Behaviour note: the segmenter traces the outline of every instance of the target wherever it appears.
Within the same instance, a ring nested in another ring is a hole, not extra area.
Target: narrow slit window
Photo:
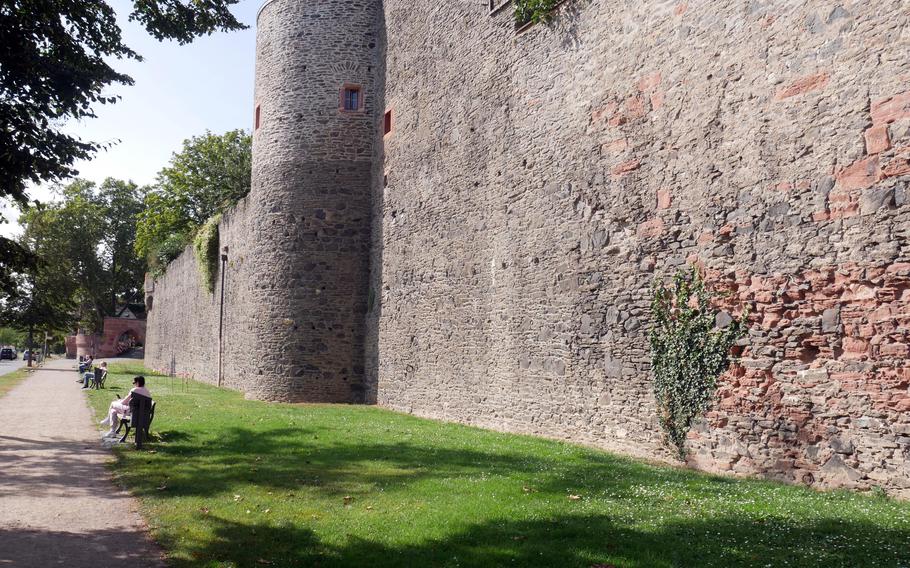
[[[342,110],[350,112],[354,112],[362,110],[363,106],[363,102],[361,88],[358,86],[348,86],[343,87],[342,102]]]
[[[392,110],[388,110],[384,116],[384,135],[391,133],[392,129]]]
[[[254,118],[254,130],[258,130],[260,126],[260,118],[261,116],[260,105],[256,105],[255,109]]]

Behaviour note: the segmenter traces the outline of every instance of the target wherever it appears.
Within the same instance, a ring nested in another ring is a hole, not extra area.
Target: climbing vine
[[[218,272],[219,252],[219,224],[221,220],[221,214],[216,214],[207,220],[198,230],[194,238],[193,243],[202,281],[209,293],[214,293],[216,276]]]
[[[539,23],[548,19],[552,11],[562,0],[514,0],[515,14],[516,25],[521,26],[530,22]]]
[[[718,377],[729,367],[731,349],[736,341],[745,335],[747,311],[724,327],[716,327],[716,313],[710,306],[712,296],[696,269],[679,270],[669,286],[657,280],[653,287],[652,309],[653,325],[649,334],[655,395],[659,414],[659,420],[668,440],[676,449],[680,459],[685,459],[685,440],[694,420],[706,411],[715,394]]]

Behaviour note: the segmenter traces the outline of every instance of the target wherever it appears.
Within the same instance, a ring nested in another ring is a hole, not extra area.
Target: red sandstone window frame
[[[392,133],[393,125],[393,109],[389,109],[384,113],[383,124],[383,135],[387,136]]]
[[[346,83],[345,82],[339,92],[339,111],[348,114],[356,114],[364,112],[365,104],[365,99],[363,89],[360,84]],[[347,108],[347,98],[348,92],[357,91],[357,109],[351,109]]]

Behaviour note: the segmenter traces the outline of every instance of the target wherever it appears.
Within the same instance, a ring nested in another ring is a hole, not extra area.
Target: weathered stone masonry
[[[323,402],[364,401],[363,323],[368,301],[373,108],[373,65],[378,48],[375,36],[378,9],[374,2],[319,0],[276,0],[262,5],[257,24],[256,106],[261,122],[253,137],[253,174],[251,194],[222,222],[220,245],[228,249],[222,346],[223,382],[259,399]],[[213,295],[200,290],[192,251],[185,252],[155,284],[147,361],[151,365],[217,382],[219,344],[220,282]],[[362,111],[347,113],[339,111],[340,90],[345,83],[360,85],[366,103]]]
[[[381,11],[358,7],[375,25],[343,30],[349,46],[374,42],[365,76],[351,78],[369,57],[318,52],[327,69],[313,75],[299,63],[261,68],[270,50],[286,41],[280,59],[300,57],[290,45],[333,46],[298,33],[277,34],[267,21],[302,25],[301,9],[326,14],[341,3],[273,0],[260,15],[257,91],[264,122],[255,139],[254,191],[240,210],[259,209],[243,238],[252,252],[246,265],[269,280],[230,304],[231,332],[266,350],[244,353],[225,380],[261,398],[293,400],[376,400],[383,406],[432,417],[580,441],[637,455],[664,458],[651,392],[646,335],[650,282],[689,262],[701,266],[712,284],[728,292],[719,306],[731,313],[752,305],[752,325],[740,365],[724,376],[717,403],[691,438],[693,464],[711,470],[763,475],[821,486],[883,486],[896,495],[910,496],[910,371],[906,365],[910,324],[910,210],[906,204],[910,167],[910,21],[904,2],[753,1],[665,2],[576,1],[562,5],[551,26],[535,26],[517,35],[508,9],[490,15],[479,3],[424,4],[387,0]],[[369,132],[373,144],[318,144],[320,160],[347,159],[353,175],[372,178],[372,204],[356,190],[350,195],[359,216],[330,210],[336,192],[361,182],[308,185],[304,169],[281,167],[312,154],[307,138],[365,140],[351,124],[294,117],[294,102],[269,108],[262,85],[303,99],[321,91],[324,72],[327,91],[354,80],[369,86],[364,125],[379,126],[385,109],[393,111],[393,132]],[[348,217],[338,224],[372,223],[369,279],[338,296],[358,298],[345,313],[352,335],[313,334],[312,325],[336,326],[335,298],[310,315],[304,263],[319,265],[325,281],[349,273],[359,282],[368,245],[353,235],[336,249],[304,248],[301,233],[321,227],[315,209]],[[157,285],[149,324],[150,362],[155,365],[153,329],[194,327],[194,317],[176,321],[179,305],[191,314],[199,299],[177,304],[178,287],[197,279],[185,254]],[[350,375],[366,391],[335,389],[343,364],[359,352],[363,373]],[[324,344],[326,354],[311,375],[288,372],[288,349],[303,368]]]

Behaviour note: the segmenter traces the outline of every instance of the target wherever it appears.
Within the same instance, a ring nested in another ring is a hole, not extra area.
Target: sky
[[[183,140],[209,130],[217,134],[237,128],[250,130],[252,126],[255,46],[255,17],[262,0],[242,0],[230,9],[238,19],[251,28],[242,31],[216,34],[200,38],[191,44],[181,46],[174,42],[158,42],[136,23],[127,21],[132,3],[128,0],[108,0],[117,12],[125,44],[144,57],[142,62],[126,60],[111,62],[114,68],[131,76],[136,81],[132,87],[116,86],[109,93],[122,95],[122,100],[113,105],[99,105],[95,107],[97,118],[67,124],[65,130],[85,140],[96,142],[117,142],[110,149],[99,151],[91,161],[78,162],[79,177],[98,182],[110,177],[133,181],[140,185],[152,183],[157,173],[181,147]],[[11,236],[20,232],[15,220],[16,213],[7,207],[3,212],[14,222],[0,226],[0,235]],[[30,188],[29,195],[45,202],[54,199],[49,186]]]

